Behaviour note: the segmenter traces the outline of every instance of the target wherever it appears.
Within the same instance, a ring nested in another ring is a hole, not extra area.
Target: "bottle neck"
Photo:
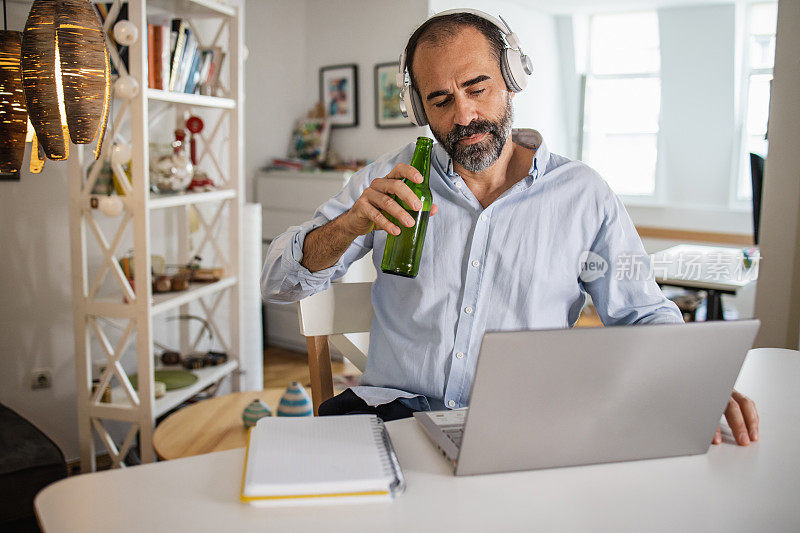
[[[421,173],[423,177],[423,182],[419,185],[426,188],[429,188],[430,167],[431,153],[431,147],[430,143],[418,143],[412,158],[411,165]]]

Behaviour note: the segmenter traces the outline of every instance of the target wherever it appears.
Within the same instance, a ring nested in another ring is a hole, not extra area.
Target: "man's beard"
[[[510,133],[513,120],[513,111],[510,97],[507,97],[507,103],[503,114],[497,122],[486,120],[474,120],[466,126],[456,125],[445,137],[432,128],[433,135],[453,160],[469,172],[478,173],[487,169],[499,158]],[[481,133],[489,133],[484,139],[477,143],[464,145],[457,142],[462,139]]]

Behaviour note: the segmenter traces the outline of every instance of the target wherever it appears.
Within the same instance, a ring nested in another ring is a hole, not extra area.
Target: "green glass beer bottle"
[[[419,184],[406,179],[404,183],[418,196],[422,203],[422,209],[418,211],[411,209],[406,203],[395,196],[395,199],[416,222],[412,227],[407,227],[386,212],[387,218],[401,230],[399,235],[388,234],[381,266],[382,272],[412,278],[416,277],[418,273],[427,225],[432,205],[432,195],[429,185],[431,152],[433,140],[426,137],[418,137],[412,158],[411,165],[423,175],[423,182]]]

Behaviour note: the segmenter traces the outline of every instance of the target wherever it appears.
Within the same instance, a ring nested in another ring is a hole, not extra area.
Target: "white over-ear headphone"
[[[503,78],[509,91],[517,93],[525,89],[528,82],[528,78],[532,73],[532,64],[530,58],[522,51],[519,39],[502,17],[498,19],[481,11],[472,9],[453,9],[436,14],[427,20],[447,15],[465,13],[477,16],[488,21],[497,27],[502,33],[507,44],[501,55],[501,70]],[[417,126],[426,126],[428,122],[421,98],[416,88],[412,85],[406,62],[406,53],[404,48],[399,60],[399,70],[396,76],[396,83],[400,90],[400,101],[401,112]]]

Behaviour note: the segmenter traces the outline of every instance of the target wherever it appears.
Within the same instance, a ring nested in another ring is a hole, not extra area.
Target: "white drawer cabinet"
[[[297,225],[312,218],[316,208],[339,192],[351,175],[351,172],[329,171],[316,171],[312,172],[284,170],[260,171],[256,176],[255,192],[257,201],[262,207],[263,238],[271,240],[292,225]]]

